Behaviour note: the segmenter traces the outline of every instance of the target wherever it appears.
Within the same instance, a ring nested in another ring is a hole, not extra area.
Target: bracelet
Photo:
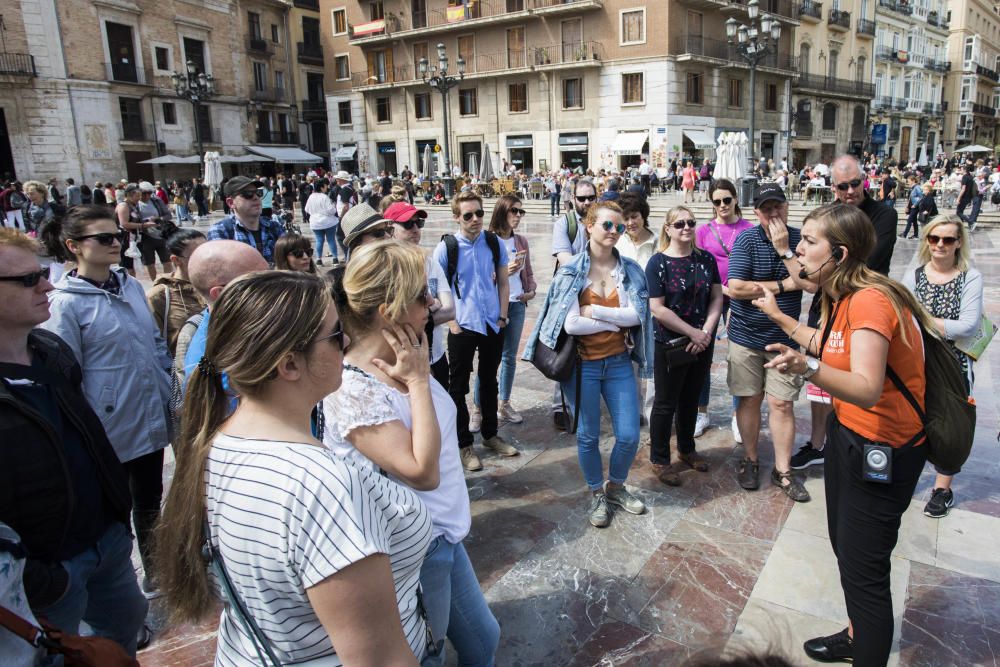
[[[778,293],[782,295],[785,291],[784,285],[783,283],[783,279],[782,279],[777,282],[778,286]]]
[[[801,322],[798,322],[791,332],[789,335],[788,333],[788,335],[790,339],[794,339],[795,334],[801,326]]]

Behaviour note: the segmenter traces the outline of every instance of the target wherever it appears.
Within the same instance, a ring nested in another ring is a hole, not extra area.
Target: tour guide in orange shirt
[[[768,346],[768,350],[780,352],[768,365],[782,372],[801,375],[831,394],[835,413],[828,422],[825,485],[829,536],[837,559],[850,625],[838,634],[808,640],[803,647],[811,658],[823,661],[851,661],[861,667],[885,666],[890,653],[893,634],[893,617],[890,588],[890,555],[896,543],[901,517],[912,497],[927,455],[919,417],[887,377],[886,366],[893,368],[920,403],[924,403],[925,383],[922,336],[913,317],[918,318],[925,329],[934,332],[933,322],[904,286],[866,267],[865,262],[877,241],[871,223],[859,209],[839,203],[817,209],[805,219],[796,253],[802,267],[800,277],[816,283],[822,294],[822,316],[820,329],[810,329],[780,311],[771,291],[753,302],[811,355],[822,351],[818,360],[779,344]]]

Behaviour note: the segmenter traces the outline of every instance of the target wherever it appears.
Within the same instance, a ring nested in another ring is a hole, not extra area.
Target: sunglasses
[[[942,242],[945,246],[949,246],[953,245],[958,241],[958,237],[940,236],[932,234],[928,234],[927,240],[930,245],[937,245]]]
[[[250,200],[262,198],[260,192],[256,190],[245,190],[237,193],[237,196]]]
[[[856,189],[861,186],[863,181],[860,179],[856,179],[846,182],[842,182],[835,185],[836,188],[841,191],[846,191],[851,188]]]
[[[295,257],[299,259],[303,258],[305,256],[312,257],[314,253],[313,248],[308,248],[306,249],[297,249],[291,250],[288,254]]]
[[[512,208],[508,211],[513,214],[515,215],[522,216],[526,214],[526,210],[521,208]]]
[[[712,202],[714,206],[718,207],[724,205],[730,205],[733,201],[733,197],[728,196],[721,199],[713,199]]]
[[[425,223],[424,219],[418,217],[407,221],[394,221],[393,225],[399,225],[408,230],[412,230],[415,225],[419,229],[423,229]]]
[[[691,229],[695,228],[697,223],[695,219],[687,219],[683,220],[677,220],[670,225],[675,229],[682,230],[686,226]]]
[[[16,276],[0,276],[0,281],[11,282],[20,282],[22,286],[30,288],[35,286],[43,279],[49,280],[50,272],[49,266],[38,271]]]
[[[118,232],[116,233],[102,233],[78,236],[71,239],[77,241],[83,241],[89,239],[94,239],[101,245],[110,247],[117,241],[118,243],[122,243],[125,236],[125,232]]]
[[[316,339],[316,342],[328,340],[333,340],[341,352],[345,352],[344,339],[344,331],[341,323],[339,320],[330,334]]]
[[[485,214],[485,211],[481,209],[477,209],[476,211],[466,212],[462,214],[462,219],[467,222],[472,220],[474,217],[482,219]]]
[[[593,196],[578,196],[577,195],[576,200],[582,202],[590,202],[595,201],[597,197],[596,195],[591,195]]]
[[[393,228],[390,226],[386,226],[369,232],[365,232],[365,235],[370,236],[376,239],[382,239],[386,237],[393,237]]]
[[[615,223],[609,220],[605,220],[602,224],[603,229],[607,232],[615,231],[618,235],[624,234],[626,230],[626,225],[623,223]]]

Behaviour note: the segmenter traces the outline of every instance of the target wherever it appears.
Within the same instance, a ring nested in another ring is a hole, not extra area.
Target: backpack
[[[462,298],[457,282],[455,279],[457,273],[458,257],[458,243],[456,237],[452,234],[445,234],[440,238],[445,244],[447,256],[447,267],[445,272],[448,285],[453,287],[456,298]],[[498,270],[500,263],[500,251],[498,238],[493,232],[485,231],[485,239],[492,253],[495,267]]]
[[[700,179],[704,180],[708,179],[710,174],[709,169],[707,165],[703,165],[700,169],[699,175]]]
[[[20,192],[13,190],[9,196],[9,205],[11,210],[20,209],[28,202],[27,198]]]
[[[567,232],[570,243],[573,244],[577,236],[578,230],[578,222],[575,210],[571,210],[566,213],[567,221]]]

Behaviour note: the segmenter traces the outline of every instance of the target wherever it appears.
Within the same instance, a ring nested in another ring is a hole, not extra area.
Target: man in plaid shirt
[[[273,251],[277,239],[284,234],[283,226],[278,222],[261,215],[262,205],[261,196],[258,190],[262,183],[244,176],[237,176],[227,181],[223,189],[226,201],[232,212],[211,227],[207,234],[208,240],[233,240],[251,245],[263,256],[270,266],[274,265]]]

